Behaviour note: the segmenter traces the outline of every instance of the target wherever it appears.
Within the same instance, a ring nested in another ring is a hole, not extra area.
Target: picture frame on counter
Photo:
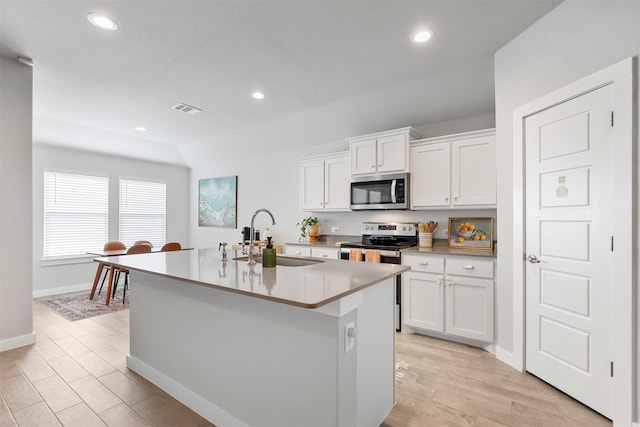
[[[216,178],[200,179],[198,187],[198,226],[230,228],[237,228],[237,176],[229,176]]]
[[[493,218],[465,217],[459,217],[457,218],[449,218],[448,229],[448,233],[449,249],[455,249],[476,250],[489,251],[493,251]]]

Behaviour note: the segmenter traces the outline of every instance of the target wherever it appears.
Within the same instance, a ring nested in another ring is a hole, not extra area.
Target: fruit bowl
[[[472,237],[475,232],[475,230],[466,230],[464,231],[460,230],[456,230],[456,234],[466,239],[468,239]]]

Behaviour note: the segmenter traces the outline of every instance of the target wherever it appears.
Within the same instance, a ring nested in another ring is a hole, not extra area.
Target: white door
[[[412,207],[445,206],[450,206],[450,152],[451,148],[450,143],[439,143],[425,145],[415,146],[411,148],[411,199]]]
[[[452,205],[473,205],[496,204],[496,169],[495,136],[485,136],[452,143],[451,154],[451,193],[453,198]]]
[[[612,308],[613,264],[612,241],[614,223],[613,200],[613,151],[611,116],[614,89],[608,85],[554,106],[526,118],[524,124],[526,159],[525,163],[526,197],[526,282],[526,370],[608,417],[612,417]]]
[[[348,210],[350,203],[350,179],[349,158],[346,156],[333,158],[325,160],[324,183],[324,188],[325,194],[323,206],[325,210]]]
[[[351,168],[351,174],[355,175],[372,174],[376,173],[376,163],[377,157],[376,140],[374,139],[361,141],[352,142],[350,146]]]
[[[300,168],[302,189],[301,194],[301,210],[311,210],[313,211],[322,210],[324,206],[324,160],[303,161]]]
[[[394,135],[392,136],[382,137],[377,139],[377,172],[379,173],[396,172],[405,171],[407,166],[407,160],[406,135]]]

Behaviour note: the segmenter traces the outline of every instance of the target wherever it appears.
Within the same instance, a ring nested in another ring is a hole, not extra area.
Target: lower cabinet
[[[330,259],[339,259],[339,248],[321,247],[316,247],[308,245],[304,245],[286,244],[285,255],[300,257],[312,257]]]
[[[411,266],[412,270],[403,274],[402,287],[402,301],[403,325],[423,331],[431,331],[446,335],[457,336],[485,342],[493,342],[494,316],[494,260],[471,257],[412,254],[403,254],[403,264]]]

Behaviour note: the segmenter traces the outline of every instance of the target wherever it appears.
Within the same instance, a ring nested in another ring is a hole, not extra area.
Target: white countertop
[[[402,265],[353,262],[342,260],[324,260],[311,265],[294,267],[278,266],[264,269],[260,263],[250,267],[246,261],[236,261],[230,258],[226,263],[221,260],[217,249],[197,249],[188,251],[178,251],[97,258],[96,260],[108,265],[113,265],[206,286],[306,308],[316,308],[411,269]]]

